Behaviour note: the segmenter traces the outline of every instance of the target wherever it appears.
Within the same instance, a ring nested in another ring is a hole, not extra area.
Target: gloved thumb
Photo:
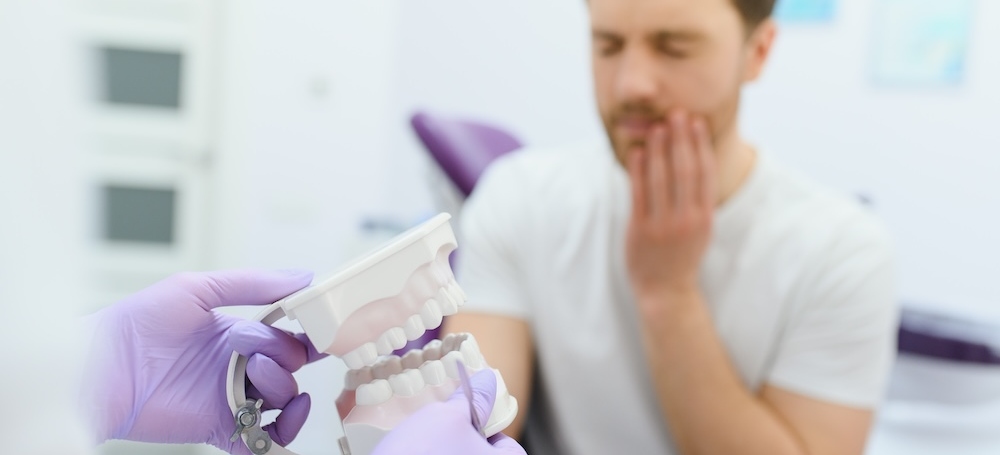
[[[226,306],[255,305],[268,305],[309,285],[313,277],[312,272],[301,270],[235,269],[213,272],[182,274],[175,278],[184,282],[176,283],[183,288],[188,289],[196,296],[205,310]]]
[[[303,393],[292,399],[283,409],[274,422],[264,427],[271,437],[274,442],[282,446],[286,446],[293,441],[306,422],[311,406],[311,398],[307,393]]]
[[[470,377],[473,401],[473,408],[475,409],[481,423],[485,426],[493,409],[497,390],[497,382],[496,377],[492,369],[487,368],[476,373]],[[460,385],[448,400],[449,402],[460,401],[463,403],[467,403],[463,386]]]
[[[496,455],[504,454],[505,455],[525,455],[526,453],[524,448],[516,441],[502,433],[499,433],[489,438],[490,443],[496,451]]]

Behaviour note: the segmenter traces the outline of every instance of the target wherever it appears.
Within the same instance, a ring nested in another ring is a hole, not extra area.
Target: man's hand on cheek
[[[643,311],[657,311],[670,297],[698,292],[698,274],[700,262],[709,241],[716,198],[716,173],[713,150],[707,126],[702,118],[693,118],[683,111],[675,111],[670,116],[667,124],[654,127],[644,148],[637,148],[629,151],[627,167],[632,186],[632,213],[627,233],[626,248],[627,266],[633,290]]]

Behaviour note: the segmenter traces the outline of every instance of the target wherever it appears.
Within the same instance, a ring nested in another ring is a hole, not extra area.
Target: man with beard
[[[594,88],[610,146],[522,151],[499,160],[487,171],[463,211],[458,276],[470,299],[463,313],[449,319],[445,331],[472,331],[490,364],[500,369],[509,389],[521,402],[521,413],[507,432],[524,441],[532,454],[861,454],[893,358],[896,317],[891,246],[885,230],[857,204],[794,173],[740,138],[737,115],[742,87],[760,76],[777,31],[770,17],[775,0],[590,0]]]

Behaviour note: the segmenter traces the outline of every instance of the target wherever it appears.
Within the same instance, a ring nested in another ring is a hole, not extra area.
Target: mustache
[[[666,110],[658,108],[648,103],[626,103],[611,112],[610,120],[614,123],[616,123],[624,118],[639,119],[655,122],[663,122],[667,117]]]

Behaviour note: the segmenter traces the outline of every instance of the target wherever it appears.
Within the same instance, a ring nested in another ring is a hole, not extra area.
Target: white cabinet
[[[82,75],[88,88],[84,137],[88,158],[88,182],[91,213],[88,223],[90,277],[96,292],[89,303],[95,307],[107,304],[176,271],[207,268],[208,218],[212,199],[208,189],[214,170],[211,165],[215,139],[213,116],[217,110],[218,44],[219,1],[183,0],[90,0],[76,4],[79,45],[87,66]]]

